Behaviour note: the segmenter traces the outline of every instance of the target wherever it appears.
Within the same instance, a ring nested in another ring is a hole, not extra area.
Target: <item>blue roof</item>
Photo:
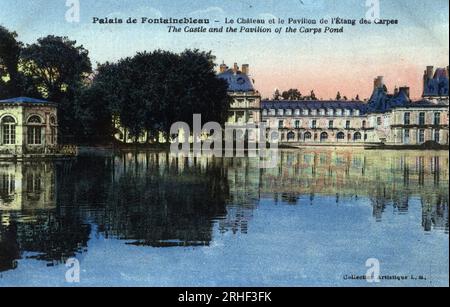
[[[366,111],[368,106],[364,102],[358,101],[331,100],[304,100],[296,101],[282,100],[280,101],[266,100],[261,102],[262,109],[317,109],[338,109],[359,110],[363,115]]]
[[[425,80],[424,88],[424,92],[423,95],[426,96],[449,96],[449,82],[448,73],[446,69],[444,68],[440,68],[438,69],[437,69],[433,78]]]
[[[11,98],[3,100],[0,100],[0,103],[49,103],[49,101],[45,100],[38,99],[27,97],[18,97],[14,98]]]
[[[250,77],[246,74],[239,72],[236,73],[232,70],[230,69],[218,75],[218,77],[227,81],[229,86],[228,89],[229,92],[254,92],[255,90],[253,82]]]

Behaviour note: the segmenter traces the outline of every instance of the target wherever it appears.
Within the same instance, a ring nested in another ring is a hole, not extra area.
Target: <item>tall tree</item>
[[[202,121],[216,121],[224,124],[230,103],[227,93],[227,85],[225,81],[216,77],[214,70],[214,57],[209,53],[201,52],[197,50],[187,50],[180,54],[158,50],[150,53],[146,52],[139,53],[135,56],[121,60],[116,64],[108,63],[100,67],[92,87],[96,91],[100,91],[111,86],[115,87],[104,98],[110,102],[108,109],[119,118],[122,126],[127,129],[128,134],[136,140],[146,132],[154,136],[163,131],[168,140],[171,125],[175,122],[182,121],[192,124],[192,115],[198,113],[202,115]]]
[[[20,93],[20,79],[18,67],[22,46],[21,42],[17,41],[17,32],[12,32],[0,25],[0,96],[6,97],[7,96],[18,96]]]
[[[40,91],[44,97],[50,100],[58,102],[64,97],[64,93],[70,88],[80,86],[92,71],[91,64],[87,50],[82,46],[76,46],[76,41],[71,41],[67,37],[49,36],[38,39],[37,43],[28,46],[23,50],[21,59],[24,72],[26,75],[32,78],[35,85]]]

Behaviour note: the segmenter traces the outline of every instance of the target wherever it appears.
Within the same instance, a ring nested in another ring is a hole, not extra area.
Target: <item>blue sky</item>
[[[389,87],[405,85],[411,85],[413,95],[421,92],[420,82],[425,65],[448,66],[449,25],[447,0],[380,0],[381,18],[397,18],[401,25],[392,27],[379,26],[348,28],[344,34],[308,36],[303,35],[211,34],[168,34],[165,26],[143,25],[92,25],[92,17],[177,17],[192,16],[222,20],[226,17],[247,17],[258,18],[272,16],[284,18],[293,17],[321,18],[326,17],[363,18],[367,12],[366,0],[286,0],[282,1],[266,0],[136,0],[132,1],[114,0],[81,0],[81,23],[69,23],[65,21],[66,0],[0,0],[0,24],[18,32],[20,39],[28,44],[40,37],[50,34],[68,36],[88,48],[93,63],[115,60],[125,56],[133,55],[136,51],[151,50],[159,48],[180,51],[187,48],[197,48],[214,51],[218,62],[224,61],[230,65],[234,62],[250,64],[252,74],[260,91],[267,96],[276,88],[298,87],[304,93],[314,88],[320,97],[329,98],[339,90],[349,97],[359,94],[363,96],[369,95],[373,78],[378,75],[384,75]]]

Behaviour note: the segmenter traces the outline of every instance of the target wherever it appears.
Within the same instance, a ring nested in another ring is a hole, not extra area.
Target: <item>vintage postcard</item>
[[[146,287],[173,288],[172,301],[208,304],[220,302],[274,302],[275,288],[324,287],[449,287],[449,2],[445,0],[195,0],[16,0],[0,0],[0,287]],[[252,287],[253,291],[225,290]]]

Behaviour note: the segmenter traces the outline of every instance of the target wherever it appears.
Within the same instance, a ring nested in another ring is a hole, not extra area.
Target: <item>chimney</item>
[[[404,92],[409,99],[410,97],[410,87],[406,86],[402,86],[404,87],[400,87],[400,92]]]
[[[237,63],[234,63],[233,72],[236,73],[239,71],[239,67]]]
[[[228,66],[226,64],[222,63],[220,66],[220,73],[223,73],[227,71],[228,70]]]
[[[384,84],[383,78],[385,77],[382,76],[378,76],[378,77],[374,79],[374,89],[382,88]]]
[[[242,69],[241,69],[243,74],[248,75],[249,73],[249,64],[242,64]]]
[[[427,80],[428,79],[432,79],[433,77],[434,66],[427,66],[426,71]]]

